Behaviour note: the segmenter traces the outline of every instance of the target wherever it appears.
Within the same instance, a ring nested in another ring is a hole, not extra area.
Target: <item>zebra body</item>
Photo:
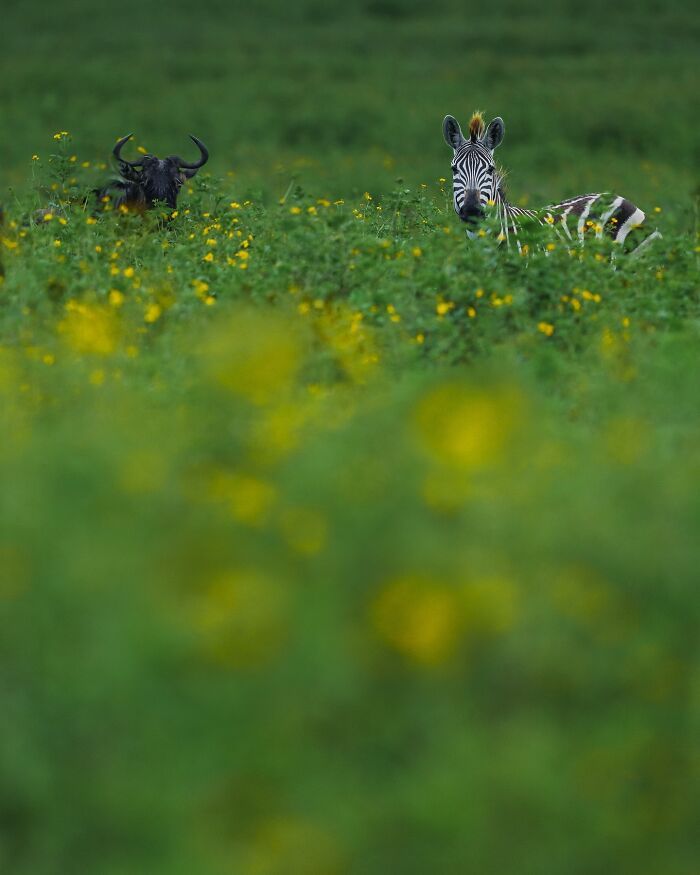
[[[446,142],[455,150],[452,164],[454,208],[457,214],[468,226],[468,236],[475,236],[475,226],[485,217],[487,208],[496,208],[500,227],[499,239],[509,244],[512,236],[521,249],[519,233],[524,219],[552,226],[558,235],[565,239],[582,241],[586,233],[592,233],[597,237],[608,236],[619,245],[625,245],[645,221],[645,213],[628,199],[618,195],[602,192],[575,196],[539,210],[520,208],[508,202],[504,187],[504,173],[495,166],[492,154],[504,137],[504,123],[500,117],[495,118],[486,128],[480,113],[475,113],[470,122],[468,140],[463,136],[458,123],[453,117],[447,115],[442,126]],[[661,236],[657,230],[637,242],[633,254],[638,254],[651,240]]]

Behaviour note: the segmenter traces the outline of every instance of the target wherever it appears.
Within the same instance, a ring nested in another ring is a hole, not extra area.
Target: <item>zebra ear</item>
[[[481,141],[492,151],[500,144],[503,139],[505,127],[501,117],[495,117],[490,123]]]
[[[444,119],[443,124],[443,133],[446,143],[456,151],[465,141],[460,128],[459,124],[455,118],[448,114]]]

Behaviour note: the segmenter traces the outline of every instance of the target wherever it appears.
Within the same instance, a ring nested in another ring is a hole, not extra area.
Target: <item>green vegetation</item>
[[[698,790],[698,528],[700,524],[700,308],[689,116],[695,43],[688,10],[677,4],[605,11],[597,2],[552,14],[502,2],[476,17],[457,3],[367,2],[361,11],[327,3],[212,5],[199,17],[179,3],[164,11],[127,2],[102,10],[81,1],[59,9],[24,3],[2,13],[9,76],[0,85],[7,130],[0,297],[0,871],[21,875],[97,872],[101,875],[363,875],[447,873],[690,875],[696,871]],[[614,259],[606,240],[569,247],[539,228],[526,258],[487,237],[468,243],[453,212],[440,122],[445,111],[464,119],[476,104],[507,121],[501,160],[514,171],[511,191],[535,203],[605,186],[636,199],[665,236],[637,260]],[[106,173],[101,167],[115,138],[133,129],[158,154],[185,150],[190,130],[211,147],[212,163],[182,192],[176,215],[91,214],[81,199]]]

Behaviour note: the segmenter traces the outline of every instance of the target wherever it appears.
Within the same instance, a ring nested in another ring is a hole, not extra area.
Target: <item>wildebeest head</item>
[[[113,150],[113,154],[119,165],[120,173],[125,183],[122,196],[117,199],[119,203],[150,209],[156,201],[165,201],[171,209],[175,209],[179,191],[184,182],[195,175],[200,168],[208,161],[209,153],[204,144],[195,135],[189,135],[201,153],[197,162],[188,162],[177,156],[169,156],[163,159],[147,154],[135,161],[128,161],[120,155],[125,144],[134,134],[130,134],[118,140]]]

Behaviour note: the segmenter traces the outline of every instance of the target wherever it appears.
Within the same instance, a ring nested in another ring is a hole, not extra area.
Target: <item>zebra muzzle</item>
[[[471,223],[476,223],[485,216],[478,191],[469,191],[466,195],[465,199],[459,211],[459,216],[463,221]]]

